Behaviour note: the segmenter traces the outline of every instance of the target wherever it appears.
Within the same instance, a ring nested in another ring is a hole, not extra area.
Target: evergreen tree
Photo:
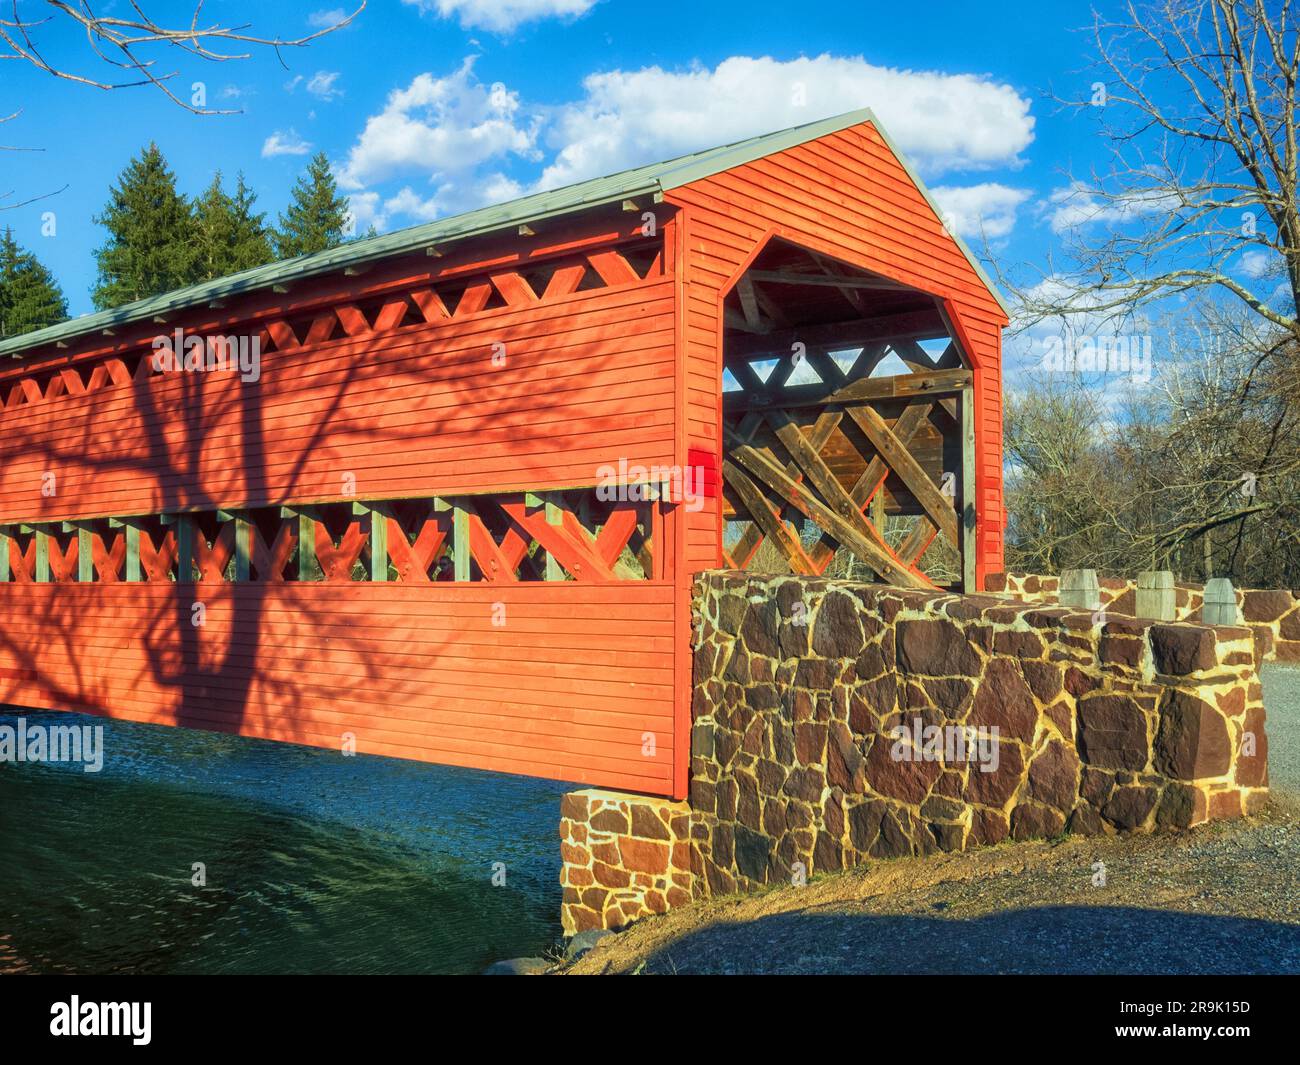
[[[0,239],[0,337],[11,337],[55,324],[67,318],[66,302],[61,290],[48,269],[14,240],[11,228],[6,228]]]
[[[326,156],[321,151],[312,158],[305,175],[299,178],[292,191],[292,201],[287,211],[280,218],[280,226],[275,238],[277,257],[284,259],[336,247],[344,243],[349,217],[349,202],[346,196],[340,195]]]
[[[241,173],[234,197],[225,192],[219,170],[204,193],[194,201],[193,212],[195,239],[195,281],[212,280],[272,261],[273,257],[264,224],[264,215],[254,212],[255,195],[247,186]]]
[[[256,195],[247,185],[242,172],[237,175],[236,191],[233,200],[234,225],[233,244],[233,269],[237,271],[267,264],[276,258],[271,245],[271,234],[265,223],[265,214],[254,210]]]
[[[103,213],[93,220],[108,229],[108,241],[95,252],[100,276],[92,295],[96,307],[105,310],[193,283],[197,275],[195,227],[188,202],[176,189],[175,178],[157,146],[153,143],[123,171]]]

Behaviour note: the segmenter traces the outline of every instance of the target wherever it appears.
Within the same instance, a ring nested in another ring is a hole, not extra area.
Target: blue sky
[[[1095,116],[1062,111],[1047,95],[1086,96],[1096,75],[1089,67],[1089,4],[1003,1],[994,6],[935,0],[925,5],[867,2],[633,3],[611,0],[372,0],[353,25],[300,49],[223,63],[205,63],[157,52],[159,71],[179,70],[173,84],[185,96],[201,81],[210,107],[239,109],[233,116],[194,116],[148,86],[107,92],[57,80],[18,62],[0,63],[0,113],[22,112],[0,128],[0,143],[40,148],[41,152],[0,152],[0,206],[59,189],[55,195],[0,212],[0,220],[56,272],[74,314],[89,312],[94,250],[104,235],[91,221],[121,169],[151,139],[158,142],[186,193],[197,193],[219,168],[230,178],[241,169],[273,221],[311,150],[325,150],[353,199],[361,228],[396,229],[498,200],[864,106],[874,108],[973,246],[989,243],[1003,263],[1042,262],[1072,217],[1060,200],[1072,173],[1086,173],[1105,159]],[[352,8],[330,2],[252,4],[244,0],[208,0],[204,18],[283,38],[303,34]],[[74,31],[53,24],[37,30],[49,60],[100,78],[106,75]],[[187,20],[188,5],[154,3],[147,10]],[[43,218],[55,212],[55,235],[42,235]]]

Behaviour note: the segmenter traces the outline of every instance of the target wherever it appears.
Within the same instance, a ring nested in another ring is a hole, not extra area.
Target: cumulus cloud
[[[1281,256],[1271,251],[1255,250],[1248,250],[1241,255],[1238,269],[1243,276],[1252,279],[1259,279],[1280,273],[1283,266]]]
[[[306,91],[310,94],[326,101],[332,100],[343,95],[343,90],[336,88],[336,83],[341,74],[336,71],[318,71],[307,81]]]
[[[261,151],[262,157],[269,158],[286,155],[306,155],[311,149],[312,145],[300,136],[292,128],[287,131],[276,131],[266,138]]]
[[[485,84],[476,77],[473,56],[448,76],[423,73],[389,95],[382,110],[369,118],[340,169],[340,183],[355,194],[394,180],[406,181],[412,197],[378,192],[370,206],[378,226],[395,214],[422,220],[808,122],[869,105],[924,175],[1018,167],[1034,133],[1028,100],[1007,85],[980,76],[909,71],[873,66],[862,59],[823,56],[786,62],[765,58],[733,57],[717,65],[670,72],[658,67],[600,73],[586,78],[580,98],[554,107],[530,104],[503,83]],[[945,186],[945,205],[960,232],[1000,236],[1009,232],[1026,194],[1009,186],[990,183]],[[430,188],[422,192],[412,179],[424,179]]]
[[[423,12],[430,13],[446,18],[457,17],[464,28],[478,28],[506,34],[524,23],[554,17],[579,17],[592,8],[598,0],[403,0],[404,4],[417,7]]]
[[[1017,210],[1030,196],[1029,191],[1010,187],[999,183],[984,183],[970,186],[943,186],[930,189],[950,230],[966,238],[986,237],[994,240],[1006,236],[1013,230],[1017,216]]]
[[[321,29],[335,25],[347,17],[348,12],[341,8],[316,10],[308,16],[307,22],[312,28]]]
[[[1142,217],[1164,211],[1176,210],[1179,206],[1177,198],[1161,190],[1139,191],[1118,199],[1100,197],[1094,189],[1082,182],[1076,181],[1053,192],[1049,197],[1047,215],[1052,230],[1057,233],[1080,226],[1104,224],[1113,226],[1126,224]]]
[[[542,177],[542,186],[551,187],[869,106],[924,174],[1020,165],[1019,155],[1034,138],[1028,100],[1012,87],[980,76],[905,70],[876,66],[859,57],[822,56],[789,61],[733,56],[711,69],[704,66],[673,72],[657,67],[593,74],[584,80],[585,98],[561,109],[548,141],[559,153]]]
[[[432,180],[458,184],[485,163],[513,156],[528,156],[534,153],[538,118],[523,115],[519,97],[501,84],[485,85],[473,75],[474,58],[470,57],[452,74],[438,79],[428,73],[417,75],[407,87],[391,92],[382,111],[368,119],[339,176],[345,188],[356,189],[400,175],[422,173]]]

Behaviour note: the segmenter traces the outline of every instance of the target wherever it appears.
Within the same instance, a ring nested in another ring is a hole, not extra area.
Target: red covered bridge
[[[1000,333],[1008,317],[991,287],[869,112],[861,111],[245,272],[0,343],[0,702],[172,724],[431,761],[684,797],[688,781],[691,579],[709,567],[775,565],[818,574],[842,558],[888,582],[920,586],[939,579],[929,561],[946,552],[948,583],[972,588],[1002,560]]]

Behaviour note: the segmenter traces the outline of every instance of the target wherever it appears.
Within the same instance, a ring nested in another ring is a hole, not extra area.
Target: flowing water
[[[0,972],[143,973],[476,973],[498,959],[540,953],[559,938],[559,795],[569,787],[558,783],[322,750],[202,732],[63,714],[26,712],[27,725],[104,725],[103,771],[88,774],[80,764],[0,763]],[[16,726],[19,714],[0,712],[0,725]],[[195,863],[202,863],[206,884],[195,886]]]

